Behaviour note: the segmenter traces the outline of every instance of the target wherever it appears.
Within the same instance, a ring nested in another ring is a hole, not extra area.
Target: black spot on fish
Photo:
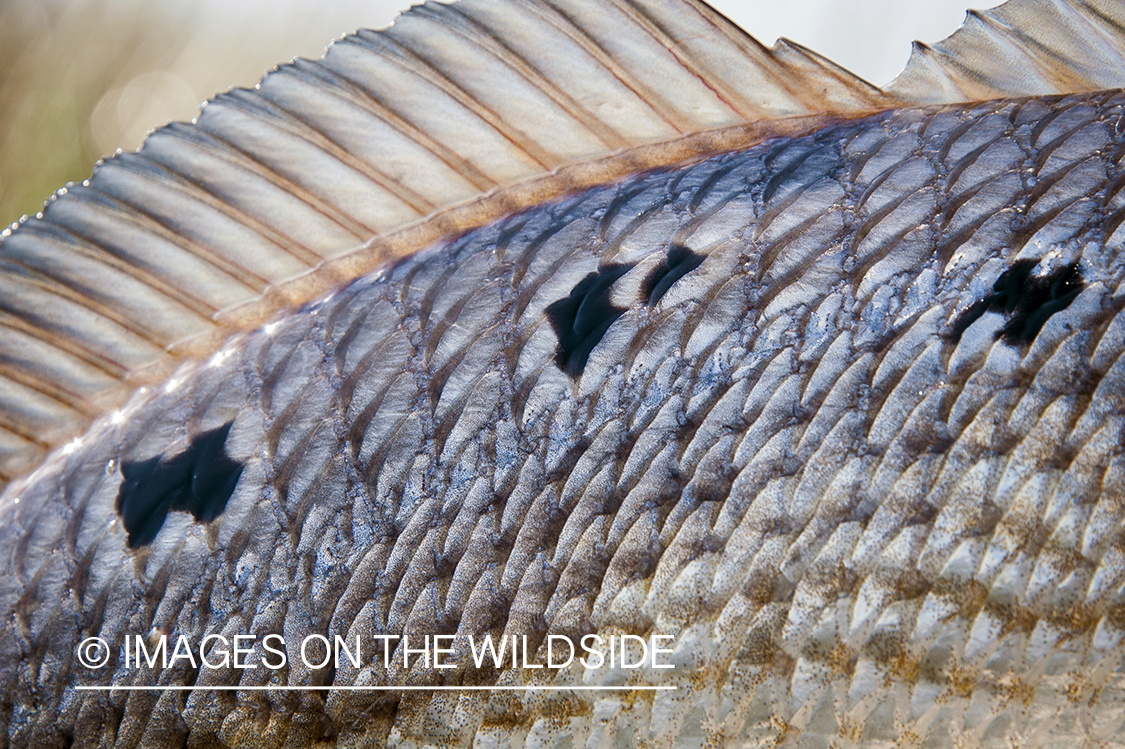
[[[572,377],[576,377],[582,373],[591,352],[614,321],[624,313],[625,309],[613,307],[608,293],[614,282],[634,266],[627,264],[610,264],[596,272],[590,273],[574,287],[567,298],[556,301],[546,308],[547,317],[559,340],[555,360],[557,366]]]
[[[1033,276],[1031,272],[1039,263],[1034,260],[1021,260],[1016,262],[996,280],[991,294],[967,308],[953,324],[952,336],[954,341],[959,341],[964,331],[989,310],[1007,315],[1009,320],[996,336],[1011,344],[1032,342],[1050,317],[1069,306],[1085,286],[1077,264],[1072,264],[1059,268],[1044,276]]]
[[[698,267],[704,261],[704,256],[698,254],[681,244],[673,244],[669,249],[664,261],[654,269],[646,279],[642,289],[650,306],[655,305],[671,287],[675,283],[681,278]]]
[[[197,521],[208,522],[222,514],[243,470],[243,464],[229,458],[224,451],[224,446],[233,421],[218,428],[196,435],[184,451],[173,456],[158,456],[142,461],[122,461],[121,470],[124,479],[119,490],[116,507],[128,536],[128,546],[134,548],[150,544],[156,537],[169,511],[190,512]]]

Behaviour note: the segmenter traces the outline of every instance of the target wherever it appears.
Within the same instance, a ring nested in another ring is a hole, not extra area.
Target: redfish
[[[880,90],[793,43],[764,48],[702,3],[675,0],[465,2],[414,8],[389,29],[340,39],[320,62],[294,61],[247,89],[213,98],[195,122],[158,129],[139,152],[113,157],[0,243],[0,448],[7,489],[0,503],[2,728],[15,746],[1116,746],[1124,714],[1125,536],[1123,282],[1125,9],[1117,3],[1019,2],[977,15],[942,45],[918,47],[904,75]]]

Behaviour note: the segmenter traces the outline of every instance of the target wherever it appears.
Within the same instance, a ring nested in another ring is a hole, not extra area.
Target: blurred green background
[[[296,56],[319,57],[328,42],[358,27],[383,28],[409,0],[339,0],[313,3],[283,0],[0,0],[0,227],[40,210],[44,200],[67,183],[88,177],[98,157],[139,146],[147,132],[171,120],[190,120],[204,99],[233,86],[251,86],[271,67]],[[957,28],[963,18],[964,0],[854,0],[718,0],[714,5],[767,44],[784,35],[813,48],[876,83],[887,83],[907,61],[910,39],[940,40]]]

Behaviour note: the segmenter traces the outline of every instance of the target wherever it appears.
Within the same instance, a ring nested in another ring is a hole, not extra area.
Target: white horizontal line
[[[270,686],[197,686],[179,685],[157,686],[85,686],[81,685],[74,688],[81,691],[276,691],[469,691],[657,691],[676,690],[677,686],[667,685],[653,686],[649,685],[631,686],[290,686],[286,685]]]

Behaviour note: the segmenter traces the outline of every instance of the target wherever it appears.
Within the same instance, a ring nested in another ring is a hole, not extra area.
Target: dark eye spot
[[[243,464],[229,458],[223,449],[233,421],[220,427],[195,435],[185,451],[172,456],[158,456],[142,461],[123,461],[121,467],[123,479],[116,502],[116,507],[128,536],[128,547],[133,548],[150,544],[156,537],[170,511],[191,513],[197,522],[209,522],[222,514],[243,470]]]
[[[650,274],[646,279],[642,289],[650,306],[655,305],[673,285],[681,278],[698,267],[704,261],[704,256],[696,253],[681,244],[674,244],[669,248],[666,258]]]
[[[1016,262],[998,278],[993,287],[993,292],[964,311],[953,324],[952,335],[954,341],[959,341],[964,331],[988,311],[1003,313],[1009,320],[996,335],[1010,344],[1031,343],[1052,315],[1067,308],[1085,286],[1077,263],[1061,267],[1044,276],[1034,276],[1031,272],[1039,262],[1035,260],[1021,260]]]
[[[621,264],[610,264],[596,272],[592,272],[576,285],[567,297],[553,303],[546,308],[546,315],[559,340],[555,360],[558,367],[572,377],[577,377],[582,373],[591,352],[612,324],[626,309],[612,306],[609,293],[613,283],[631,269],[633,265]]]

